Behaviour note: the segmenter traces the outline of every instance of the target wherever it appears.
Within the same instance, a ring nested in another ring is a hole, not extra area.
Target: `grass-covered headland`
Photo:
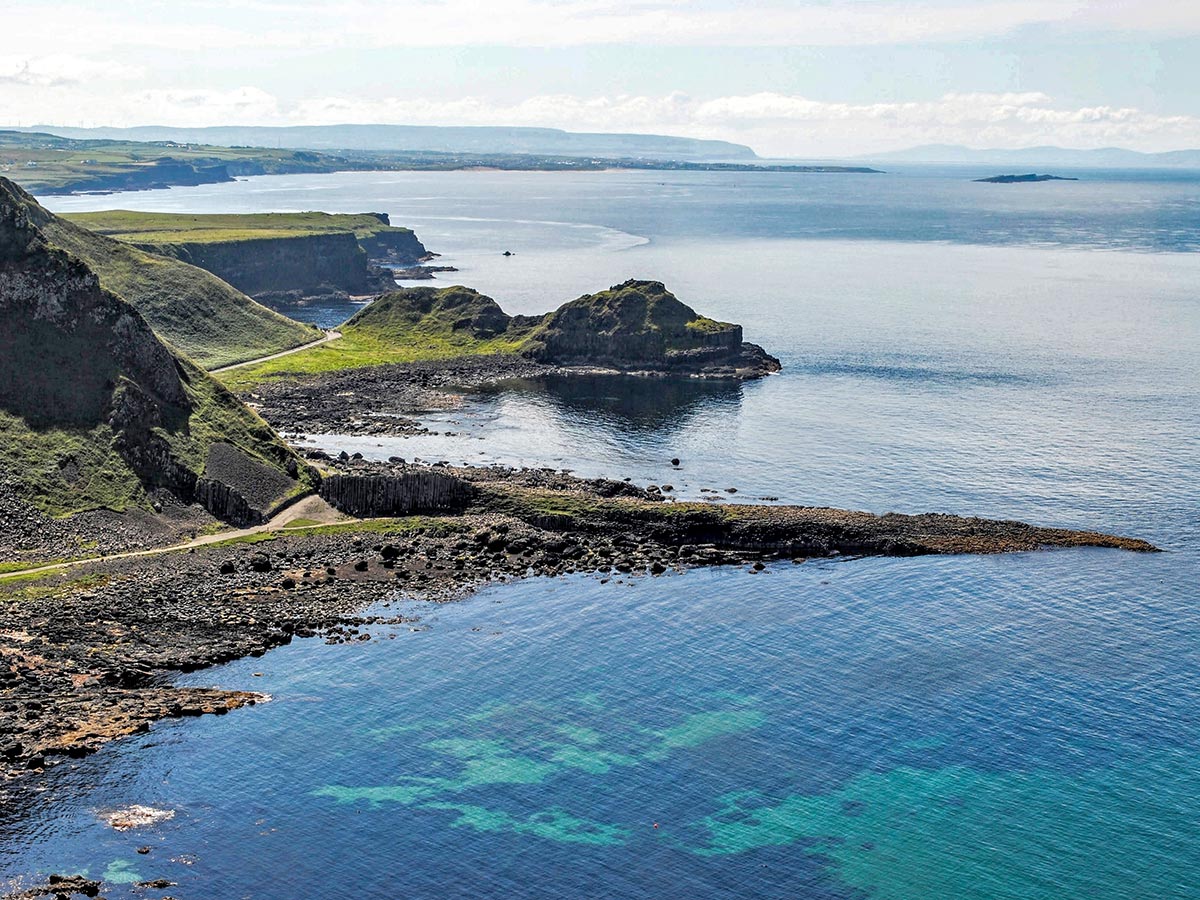
[[[600,292],[578,298],[542,316],[509,316],[493,299],[465,286],[408,288],[383,295],[339,327],[340,339],[279,359],[233,371],[223,376],[228,385],[241,388],[272,379],[319,374],[390,364],[496,355],[519,357],[554,365],[749,377],[778,370],[778,362],[754,345],[743,343],[741,326],[710,320],[682,302],[658,282],[632,280]]]
[[[427,258],[429,254],[411,229],[393,226],[385,213],[335,214],[316,212],[242,214],[204,214],[152,213],[113,210],[65,216],[75,225],[155,254],[183,261],[206,270],[239,290],[260,298],[299,298],[333,294],[374,295],[395,288],[395,275],[375,263],[410,266]]]
[[[49,213],[27,194],[18,197],[12,188],[0,190],[0,202],[21,206],[47,246],[65,251],[86,264],[105,287],[135,307],[159,335],[202,367],[212,368],[257,358],[308,343],[320,337],[319,329],[288,318],[260,304],[213,274],[179,260],[156,254],[84,228],[66,218]]]
[[[91,241],[109,241],[52,217],[22,190],[0,177],[0,473],[0,554],[42,553],[67,533],[56,520],[102,510],[108,513],[140,511],[135,531],[170,531],[169,522],[154,520],[157,513],[188,519],[184,508],[195,505],[222,520],[242,523],[260,520],[279,504],[311,489],[313,474],[258,416],[189,358],[161,339],[151,320],[114,290],[118,284],[141,289],[160,267],[178,272],[179,263],[143,259],[125,245],[96,245]],[[217,309],[210,327],[216,342],[226,309]],[[93,524],[94,541],[111,541],[113,534]],[[106,268],[87,264],[92,253],[103,253]]]

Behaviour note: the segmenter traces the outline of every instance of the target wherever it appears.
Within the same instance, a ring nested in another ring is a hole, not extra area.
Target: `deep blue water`
[[[407,440],[312,439],[377,455],[543,464],[675,485],[686,496],[736,485],[739,497],[902,511],[945,510],[1098,528],[1150,538],[1170,551],[1156,556],[1085,550],[939,559],[826,561],[610,581],[579,577],[497,585],[457,605],[398,604],[424,622],[348,648],[307,641],[184,680],[270,691],[275,702],[220,718],[166,723],[53,776],[43,809],[0,827],[0,875],[40,869],[107,873],[109,897],[127,896],[134,877],[169,877],[179,898],[494,897],[1200,898],[1200,589],[1200,257],[1195,255],[1200,181],[1187,175],[1089,173],[1083,182],[1019,186],[971,185],[959,170],[914,170],[866,179],[649,173],[559,174],[468,173],[291,177],[108,198],[57,199],[56,207],[387,210],[512,312],[534,312],[631,276],[659,278],[701,311],[737,322],[785,362],[782,375],[742,386],[597,382],[505,385],[426,418],[441,435]],[[174,818],[142,833],[117,834],[99,821],[102,811],[134,802],[174,811]]]

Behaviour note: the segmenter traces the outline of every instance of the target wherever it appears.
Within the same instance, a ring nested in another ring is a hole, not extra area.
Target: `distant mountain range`
[[[1051,166],[1101,168],[1200,168],[1200,150],[1181,150],[1157,153],[1146,153],[1122,148],[1076,149],[1047,146],[1013,149],[976,149],[955,145],[931,144],[904,150],[864,155],[856,158],[866,161],[901,163],[939,163],[997,165],[1033,168]]]
[[[556,129],[524,127],[460,127],[350,124],[346,125],[275,127],[257,126],[223,126],[184,128],[158,126],[77,128],[42,125],[14,130],[46,133],[70,138],[145,141],[169,141],[227,146],[244,146],[331,151],[425,151],[455,153],[531,154],[582,157],[597,157],[692,161],[750,161],[758,158],[749,146],[720,141],[647,134],[574,133]]]

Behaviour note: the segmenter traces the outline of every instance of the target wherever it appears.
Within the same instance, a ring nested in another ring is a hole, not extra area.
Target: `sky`
[[[1200,2],[1196,0],[909,0],[640,0],[144,0],[5,0],[0,17],[0,125],[158,125],[390,123],[448,125],[536,125],[579,131],[662,133],[737,141],[769,157],[827,158],[867,154],[931,143],[989,147],[1122,147],[1151,151],[1200,147]]]

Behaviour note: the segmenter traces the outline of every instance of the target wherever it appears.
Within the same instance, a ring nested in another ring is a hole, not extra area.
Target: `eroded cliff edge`
[[[149,252],[177,259],[207,271],[261,301],[294,300],[317,297],[376,294],[395,289],[395,280],[387,266],[409,267],[431,256],[412,230],[393,226],[385,213],[335,214],[318,212],[235,214],[210,214],[154,213],[113,210],[68,216],[76,224]]]

